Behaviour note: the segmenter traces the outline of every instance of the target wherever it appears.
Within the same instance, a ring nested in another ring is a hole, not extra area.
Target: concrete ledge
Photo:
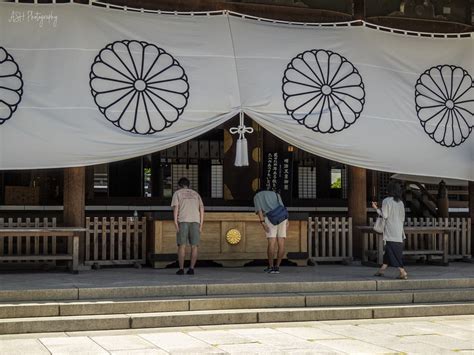
[[[53,317],[45,319],[39,318],[24,318],[0,320],[0,334],[36,333],[47,332],[58,332],[92,330],[102,330],[125,329],[130,328],[130,320],[128,316],[124,315],[120,315],[108,316],[102,315],[100,316],[88,316],[66,317]]]
[[[260,296],[262,297],[255,296],[228,298],[193,299],[189,299],[190,305],[190,310],[201,310],[224,309],[233,309],[256,308],[267,308],[290,307],[305,307],[305,297],[296,295],[291,296],[287,295],[282,296],[273,295],[271,296]]]
[[[59,306],[57,303],[50,304],[0,304],[0,318],[13,318],[36,317],[44,317],[59,316]]]
[[[4,319],[0,319],[0,334],[9,334],[78,331],[106,330],[137,328],[171,327],[205,325],[235,324],[312,321],[353,319],[388,318],[407,317],[474,314],[474,303],[459,303],[455,304],[443,304],[403,305],[362,307],[323,307],[264,309],[191,311],[109,315],[69,316]]]
[[[43,301],[66,300],[78,300],[78,288],[70,288],[68,289],[41,289],[19,290],[4,290],[0,291],[0,302],[11,301]]]
[[[367,305],[390,304],[409,304],[413,303],[413,295],[411,292],[403,293],[390,293],[372,292],[370,293],[359,293],[347,294],[341,295],[343,294],[310,295],[306,295],[306,307],[332,306],[348,306]]]
[[[474,314],[474,303],[465,303],[461,304],[444,304],[440,305],[436,304],[406,306],[373,308],[374,318],[387,318],[410,317],[436,316],[459,315],[467,315]]]
[[[460,289],[456,290],[454,289],[452,290],[443,290],[419,292],[414,292],[414,303],[444,302],[472,301],[474,301],[474,289],[466,289],[464,290]]]
[[[439,279],[417,280],[381,280],[377,281],[377,290],[381,291],[386,290],[405,290],[428,289],[443,289],[466,288],[474,288],[474,278],[460,278],[458,279],[455,278],[451,279]]]
[[[278,293],[293,293],[316,292],[320,292],[355,291],[376,291],[376,281],[334,281],[332,282],[296,282],[274,283],[260,283],[228,284],[211,284],[207,285],[207,295],[238,294],[255,294]]]
[[[145,301],[141,300],[139,301],[102,301],[94,302],[72,303],[63,303],[59,305],[60,316],[86,315],[114,314],[139,313],[179,311],[189,311],[189,300],[149,300]]]
[[[100,288],[79,288],[79,299],[92,299],[115,298],[136,298],[155,297],[178,296],[206,295],[206,285],[168,285],[164,286],[134,287],[122,287]]]
[[[257,312],[253,311],[196,311],[194,312],[176,312],[145,314],[139,314],[131,315],[131,328],[144,328],[167,327],[202,325],[236,324],[258,323]]]
[[[353,319],[370,319],[373,315],[371,309],[361,308],[309,308],[294,310],[295,309],[264,310],[258,311],[258,320],[260,323],[275,322],[286,322],[309,321],[330,320]]]

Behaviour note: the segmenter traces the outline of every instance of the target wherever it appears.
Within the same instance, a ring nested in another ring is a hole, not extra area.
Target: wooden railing
[[[440,227],[453,228],[449,235],[448,248],[448,258],[451,260],[459,260],[471,257],[471,218],[407,218],[405,222],[405,226],[410,227]],[[409,251],[415,251],[422,248],[426,248],[426,236],[421,233],[412,238],[408,238],[405,242],[404,250]],[[377,238],[376,233],[368,233],[366,237],[367,239],[367,248],[366,252],[373,255],[377,249]],[[369,220],[369,225],[373,225],[375,220],[371,217]],[[441,240],[437,240],[436,244],[440,249]]]
[[[50,253],[53,255],[57,253],[57,240],[55,236],[39,238],[41,237],[26,237],[25,243],[22,243],[23,239],[19,239],[7,236],[0,239],[0,255],[7,256],[11,256],[16,255],[18,250],[23,254],[40,255],[46,255]],[[45,217],[46,218],[0,218],[0,228],[49,228],[57,227],[57,221],[55,217],[50,219]],[[14,262],[11,259],[10,262]]]
[[[21,227],[25,228],[52,227],[57,227],[57,221],[55,217],[50,219],[45,217],[46,218],[24,218],[26,219],[20,218],[0,218],[0,228],[14,228]]]
[[[84,228],[64,227],[57,227],[55,218],[51,219],[45,218],[28,218],[24,219],[20,218],[15,219],[11,218],[5,219],[0,217],[0,262],[18,263],[22,263],[26,262],[31,263],[39,262],[44,263],[55,263],[58,261],[67,261],[71,270],[75,274],[78,270],[79,238],[78,233],[83,232]]]
[[[138,266],[146,263],[146,218],[129,217],[123,218],[106,217],[100,218],[92,218],[86,217],[86,224],[85,251],[85,265],[94,265],[98,266],[103,265],[132,264]]]
[[[340,217],[317,217],[308,219],[308,246],[310,253],[310,257],[315,261],[351,261],[353,257],[352,248],[353,235],[352,230],[352,218]]]

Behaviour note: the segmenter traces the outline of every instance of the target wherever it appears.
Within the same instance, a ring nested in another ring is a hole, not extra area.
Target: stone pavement
[[[374,320],[359,320],[233,325],[105,331],[12,335],[0,335],[0,354],[126,354],[205,354],[209,353],[232,354],[392,354],[400,353],[419,354],[474,354],[474,316],[447,316],[443,317],[401,318]]]
[[[36,271],[10,272],[4,271],[0,272],[0,290],[50,289],[104,287],[119,287],[203,284],[241,283],[303,282],[374,280],[373,274],[377,269],[355,263],[349,266],[339,265],[321,265],[304,267],[286,266],[281,267],[281,274],[271,275],[262,272],[263,267],[259,266],[238,268],[206,267],[197,268],[194,276],[185,275],[181,276],[175,275],[176,269],[158,269],[144,268],[140,269],[128,268],[105,268],[98,270],[81,271],[77,276],[64,271]],[[410,280],[468,278],[474,278],[474,267],[473,263],[453,262],[447,267],[432,265],[413,264],[407,266]],[[394,279],[399,272],[393,268],[386,272],[386,279]]]

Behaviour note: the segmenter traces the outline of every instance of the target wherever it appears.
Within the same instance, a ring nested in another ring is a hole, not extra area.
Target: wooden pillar
[[[89,200],[93,200],[94,198],[94,166],[89,166],[85,168],[85,181],[86,185],[85,190],[86,188],[86,199]]]
[[[348,213],[351,218],[352,216],[353,226],[353,252],[355,257],[361,258],[363,254],[362,234],[357,230],[356,226],[365,225],[367,224],[367,198],[366,175],[366,169],[350,166],[349,169],[349,178],[348,201]]]
[[[85,227],[85,167],[76,167],[72,168],[64,168],[64,199],[63,206],[64,204],[63,221],[65,226],[74,227]],[[84,233],[81,233],[80,237],[79,254],[79,260],[81,263],[84,259]]]
[[[354,19],[364,19],[365,17],[365,1],[363,0],[353,0],[353,13]]]
[[[474,181],[469,181],[468,186],[469,209],[469,216],[471,220],[471,255],[473,255],[474,257]]]
[[[321,157],[317,157],[316,164],[316,175],[317,173],[316,182],[317,180],[316,189],[316,195],[318,199],[320,198],[324,199],[326,198],[330,198],[331,188],[331,168],[330,161]]]
[[[448,191],[445,182],[442,180],[439,184],[438,188],[437,203],[438,213],[438,217],[446,218],[449,217],[449,204]]]

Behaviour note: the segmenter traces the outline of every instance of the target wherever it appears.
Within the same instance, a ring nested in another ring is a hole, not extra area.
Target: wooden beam
[[[74,227],[85,227],[85,167],[75,167],[73,168],[64,168],[64,201],[63,203],[64,207],[63,217],[65,226]],[[84,233],[80,233],[80,249],[79,259],[82,264],[84,258]]]
[[[366,175],[366,169],[357,167],[349,166],[349,178],[348,201],[348,214],[352,218],[354,226],[361,226],[367,224],[367,198]],[[354,256],[361,258],[363,254],[363,250],[362,233],[356,228],[354,228],[353,248]]]
[[[470,32],[473,30],[473,26],[467,24],[442,20],[432,19],[411,18],[407,17],[385,16],[380,16],[376,17],[368,17],[364,19],[369,22],[377,25],[400,29],[402,30],[438,33],[451,33]]]

